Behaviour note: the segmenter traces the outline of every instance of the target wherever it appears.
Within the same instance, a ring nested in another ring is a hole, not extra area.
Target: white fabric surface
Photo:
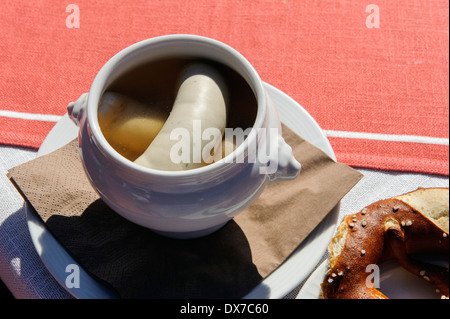
[[[24,206],[24,200],[6,176],[7,171],[13,167],[26,162],[36,157],[36,151],[17,147],[2,146],[0,149],[0,187],[1,191],[0,196],[0,277],[12,293],[17,298],[70,298],[70,294],[61,287],[47,270],[36,252],[32,243],[27,224]]]
[[[0,277],[16,298],[71,298],[70,294],[54,279],[40,259],[33,246],[27,225],[23,199],[6,176],[8,169],[33,159],[36,155],[36,151],[19,147],[0,146]],[[364,169],[357,169],[364,174],[364,178],[345,196],[341,203],[340,218],[344,215],[357,212],[367,205],[375,201],[404,193],[420,187],[449,187],[449,181],[447,177],[410,173],[379,171]],[[303,283],[299,283],[299,287],[288,295],[287,298],[295,298],[296,294]]]

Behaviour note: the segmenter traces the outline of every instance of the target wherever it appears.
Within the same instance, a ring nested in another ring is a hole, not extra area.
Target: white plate
[[[391,299],[440,299],[440,294],[435,293],[435,288],[424,280],[412,274],[400,266],[397,261],[393,260],[382,264],[380,268],[379,286],[378,290]],[[319,299],[320,289],[320,284],[322,283],[327,271],[327,260],[325,260],[311,275],[305,283],[295,299]],[[423,256],[418,258],[423,261],[448,268],[449,265],[448,256]]]
[[[282,298],[294,289],[310,275],[320,261],[325,252],[334,232],[339,215],[339,205],[336,206],[286,261],[261,283],[252,290],[245,298],[255,298],[259,299],[270,298]],[[67,288],[66,279],[71,272],[70,268],[66,273],[66,266],[77,263],[56,240],[33,210],[27,207],[27,216],[30,233],[35,247],[43,262],[58,282],[76,298],[111,298],[115,297],[114,293],[91,276],[80,267],[80,288]],[[297,103],[293,99],[269,84],[264,84],[278,109],[281,121],[303,138],[323,151],[335,160],[335,155],[327,138],[315,120]],[[78,129],[66,114],[54,127],[44,141],[38,152],[38,157],[49,153],[63,146],[75,138],[78,133]]]

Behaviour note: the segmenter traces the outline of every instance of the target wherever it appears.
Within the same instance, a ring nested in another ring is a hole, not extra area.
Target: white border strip
[[[354,139],[364,139],[397,142],[420,143],[442,145],[449,145],[449,139],[447,138],[430,137],[426,136],[406,135],[384,134],[373,133],[357,132],[344,131],[324,130],[324,133],[329,137],[347,138]]]
[[[4,110],[0,110],[0,116],[3,117],[14,118],[28,120],[33,120],[51,122],[58,122],[62,117],[63,116],[32,113],[19,112],[13,111]]]
[[[361,139],[376,140],[396,142],[421,143],[428,144],[445,145],[449,146],[449,139],[447,138],[430,137],[426,136],[406,135],[384,134],[373,133],[357,132],[346,131],[324,130],[324,133],[329,137],[356,139]],[[58,122],[63,116],[32,113],[19,112],[4,110],[0,110],[0,116],[5,117],[22,119],[27,120],[33,120],[51,122]]]

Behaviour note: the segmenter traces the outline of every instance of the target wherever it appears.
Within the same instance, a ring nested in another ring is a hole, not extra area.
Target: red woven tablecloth
[[[60,116],[66,112],[67,104],[88,90],[97,72],[108,59],[126,46],[144,39],[165,34],[186,33],[208,36],[227,43],[242,53],[254,66],[263,80],[277,87],[298,101],[317,121],[327,134],[339,161],[357,167],[411,171],[449,175],[449,3],[445,0],[422,1],[386,0],[361,1],[285,0],[203,0],[97,1],[75,0],[69,2],[49,1],[1,1],[0,9],[0,143],[38,147]]]

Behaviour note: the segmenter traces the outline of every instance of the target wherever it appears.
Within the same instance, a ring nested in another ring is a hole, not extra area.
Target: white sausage
[[[225,84],[218,72],[206,64],[195,63],[188,66],[181,77],[180,84],[172,110],[163,127],[144,153],[140,157],[135,160],[135,163],[154,169],[174,171],[175,170],[186,170],[200,167],[204,165],[204,161],[199,161],[198,152],[203,150],[206,145],[211,146],[211,140],[207,140],[201,139],[201,145],[194,144],[199,141],[198,136],[194,136],[196,125],[200,123],[202,132],[206,129],[210,128],[214,128],[219,130],[221,134],[218,144],[222,141],[222,137],[226,126],[227,118],[227,94]],[[172,131],[179,129],[189,132],[190,142],[188,147],[189,157],[189,162],[174,163],[171,153],[171,149],[180,145],[180,139],[170,139]]]
[[[160,111],[161,108],[151,107],[121,94],[113,92],[105,92],[99,104],[98,117],[100,127],[105,138],[114,149],[124,156],[133,161],[144,152],[163,126],[167,115]]]

